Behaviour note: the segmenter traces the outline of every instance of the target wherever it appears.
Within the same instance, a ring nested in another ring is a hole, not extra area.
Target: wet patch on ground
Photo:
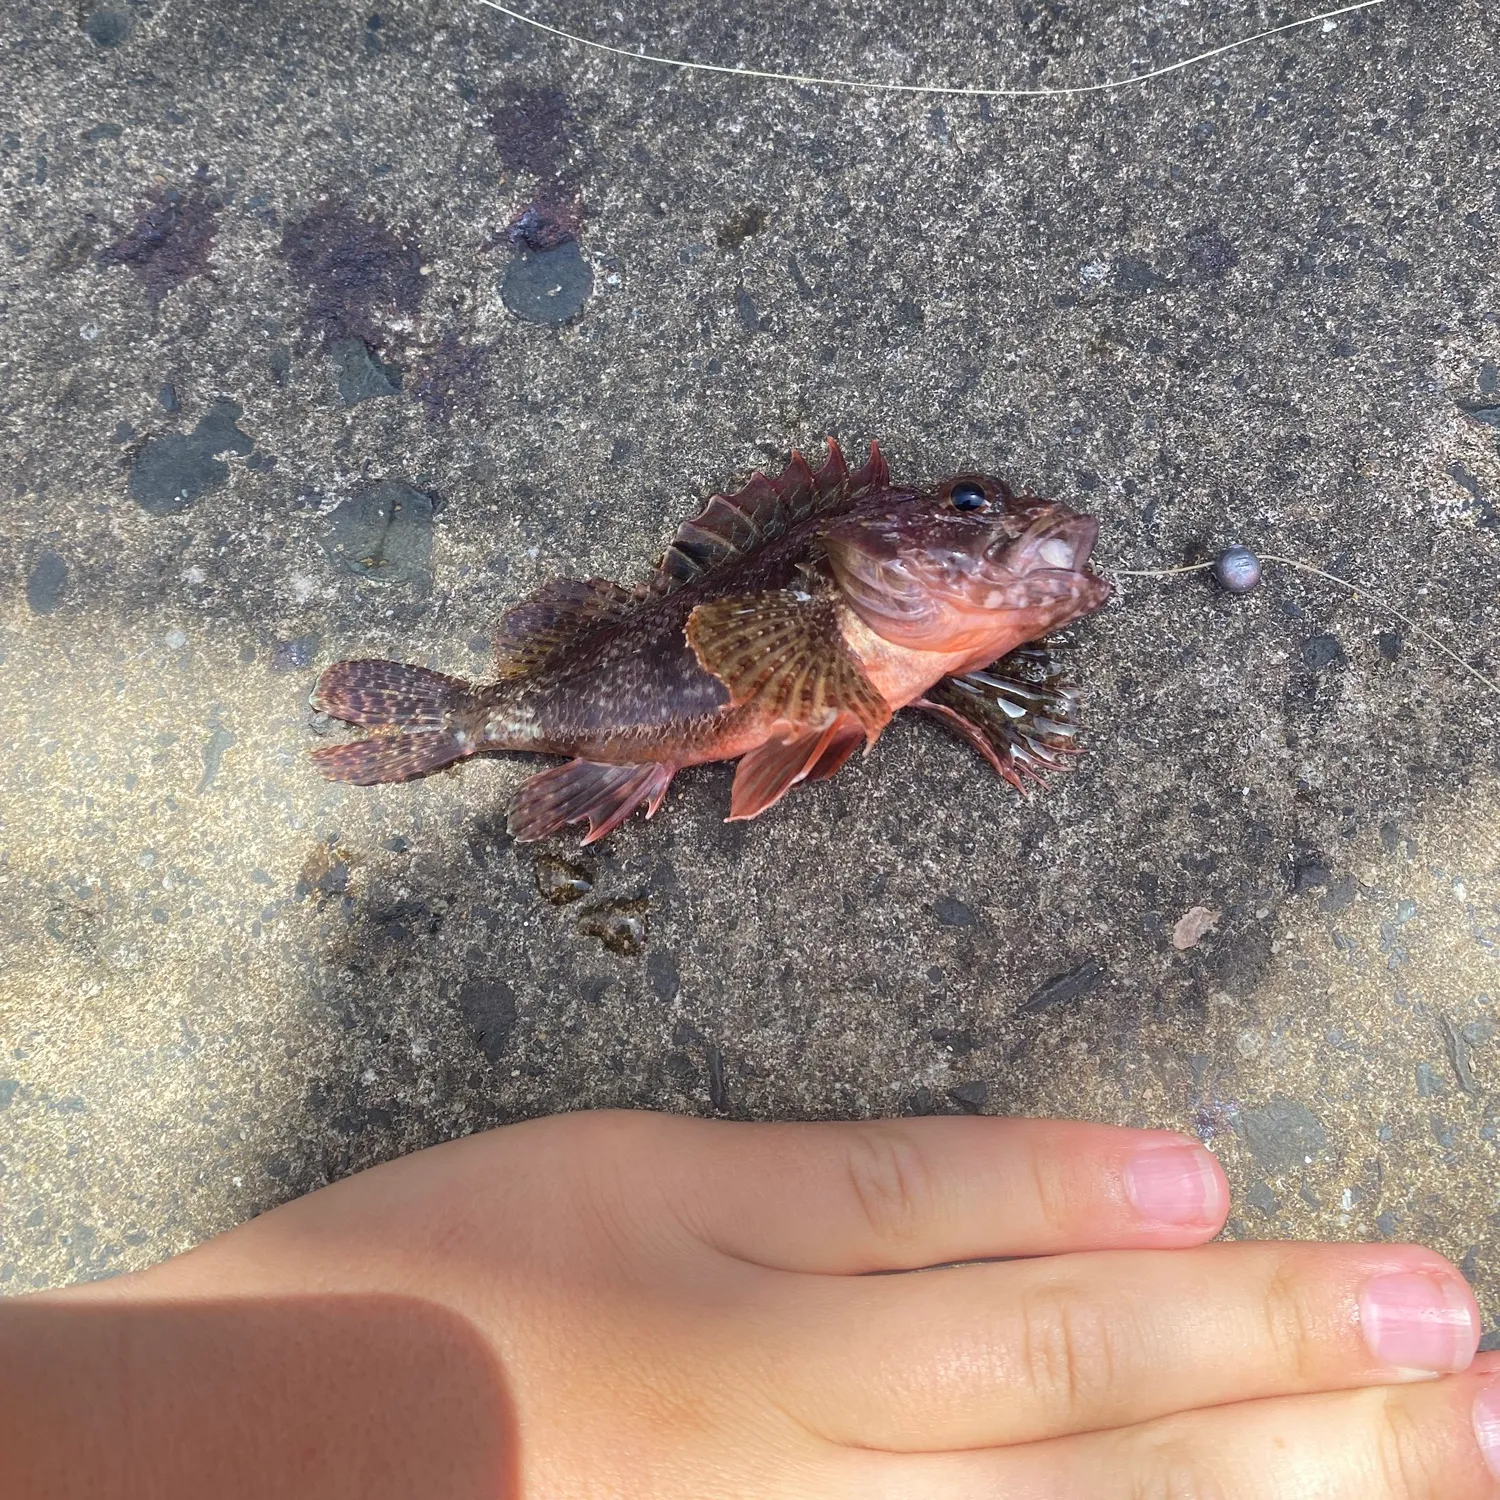
[[[169,434],[146,439],[131,461],[128,491],[144,511],[162,517],[186,510],[201,497],[222,487],[229,481],[229,466],[219,455],[229,453],[244,457],[254,453],[254,441],[236,425],[245,413],[237,403],[228,399],[216,402],[189,434]]]
[[[548,325],[569,323],[583,313],[593,289],[593,273],[575,241],[570,240],[553,249],[538,251],[522,250],[509,262],[502,279],[500,291],[505,307],[525,321]]]
[[[363,340],[350,338],[334,341],[329,352],[330,361],[337,375],[338,394],[344,406],[353,406],[367,400],[399,395],[404,372],[401,367],[381,360]]]
[[[430,591],[435,507],[432,497],[399,480],[389,478],[361,485],[353,496],[337,505],[328,517],[322,545],[330,560],[363,583],[382,586],[405,585],[421,596]]]

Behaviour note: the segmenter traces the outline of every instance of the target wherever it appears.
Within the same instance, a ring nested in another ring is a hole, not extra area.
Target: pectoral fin
[[[687,638],[701,666],[724,682],[735,707],[755,702],[768,720],[782,720],[793,730],[802,729],[819,734],[841,716],[849,716],[872,742],[891,717],[890,707],[849,652],[840,629],[839,603],[834,595],[800,590],[781,590],[711,601],[694,609],[687,623]]]
[[[1045,774],[1070,770],[1078,752],[1077,695],[1044,647],[1035,644],[1023,647],[982,671],[944,678],[912,707],[937,719],[975,749],[1015,789],[1025,795],[1033,786],[1046,789]]]

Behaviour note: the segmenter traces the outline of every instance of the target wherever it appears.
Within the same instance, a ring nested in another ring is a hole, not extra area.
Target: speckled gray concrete
[[[0,15],[4,206],[0,696],[0,1285],[11,1291],[142,1265],[360,1166],[499,1121],[596,1104],[785,1118],[958,1109],[1043,1112],[1195,1127],[1221,1151],[1237,1186],[1236,1234],[1425,1238],[1462,1261],[1500,1315],[1500,782],[1495,705],[1390,619],[1332,586],[1274,568],[1259,594],[1233,600],[1196,578],[1131,586],[1075,635],[1093,754],[1055,795],[1022,807],[964,749],[921,723],[896,725],[871,756],[750,825],[725,826],[725,768],[683,775],[656,821],[634,820],[597,852],[513,847],[502,830],[506,794],[535,764],[497,759],[404,788],[342,789],[310,772],[308,692],[318,667],[347,654],[388,654],[480,674],[497,611],[556,572],[638,578],[682,514],[708,492],[821,437],[880,438],[902,475],[981,465],[1097,513],[1106,564],[1171,566],[1240,539],[1360,579],[1500,667],[1500,213],[1493,22],[1481,0],[1391,5],[1117,95],[1027,103],[943,102],[684,76],[562,47],[464,4],[11,4]],[[549,18],[705,58],[922,81],[1079,83],[1183,55],[1284,17],[1255,5],[947,4],[705,7],[653,0],[620,22],[568,1]],[[1224,914],[1195,949],[1173,949],[1172,925],[1195,904]]]

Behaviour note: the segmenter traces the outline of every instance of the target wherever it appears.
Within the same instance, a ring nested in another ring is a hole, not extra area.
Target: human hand
[[[1355,1500],[1493,1500],[1500,1492],[1475,1435],[1500,1445],[1500,1363],[1477,1361],[1478,1308],[1457,1270],[1429,1250],[1389,1245],[1209,1244],[1227,1213],[1228,1189],[1213,1157],[1185,1136],[1058,1122],[953,1118],[856,1124],[736,1125],[621,1112],[556,1117],[463,1139],[369,1171],[264,1216],[142,1275],[13,1304],[0,1321],[0,1358],[30,1337],[24,1389],[0,1391],[0,1427],[34,1434],[60,1418],[47,1390],[81,1368],[90,1430],[107,1433],[112,1414],[129,1429],[130,1458],[110,1495],[467,1500]],[[58,1319],[89,1321],[73,1365]],[[168,1451],[167,1477],[128,1488]],[[865,1275],[983,1259],[918,1275]],[[59,1485],[16,1494],[96,1494]]]

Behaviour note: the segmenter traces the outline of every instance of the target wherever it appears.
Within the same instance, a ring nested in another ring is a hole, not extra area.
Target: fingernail
[[[1473,1422],[1480,1449],[1493,1476],[1500,1480],[1500,1381],[1496,1381],[1481,1390],[1475,1401],[1473,1411]]]
[[[1131,1201],[1142,1217],[1173,1226],[1218,1224],[1222,1208],[1222,1187],[1212,1156],[1203,1148],[1185,1143],[1160,1146],[1135,1155],[1126,1168],[1126,1186]]]
[[[1378,1276],[1365,1284],[1360,1297],[1361,1322],[1368,1347],[1379,1362],[1389,1366],[1431,1373],[1451,1373],[1466,1369],[1473,1360],[1479,1335],[1475,1304],[1466,1286],[1453,1276],[1422,1273],[1397,1273]]]

